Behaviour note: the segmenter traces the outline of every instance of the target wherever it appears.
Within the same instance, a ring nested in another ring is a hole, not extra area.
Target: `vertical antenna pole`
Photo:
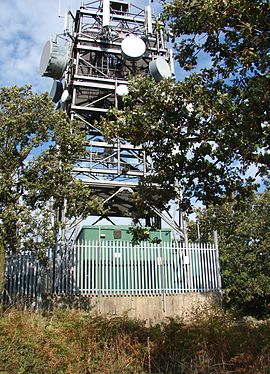
[[[103,27],[109,26],[110,24],[110,0],[103,0]]]
[[[150,1],[149,0],[149,4],[145,9],[145,22],[146,30],[147,34],[151,34],[153,33],[152,22],[152,10]]]

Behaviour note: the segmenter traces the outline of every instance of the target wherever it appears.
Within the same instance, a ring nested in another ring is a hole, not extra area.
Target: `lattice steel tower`
[[[105,0],[83,3],[75,16],[70,12],[65,16],[65,29],[63,35],[58,35],[55,40],[50,40],[46,43],[41,57],[40,72],[42,76],[47,76],[54,79],[50,95],[58,107],[62,107],[69,115],[71,119],[80,120],[83,127],[87,129],[88,137],[89,158],[78,160],[74,168],[74,173],[92,188],[94,193],[103,199],[109,208],[109,217],[130,216],[130,211],[132,207],[130,196],[138,185],[138,180],[152,171],[151,159],[147,159],[141,147],[137,147],[119,140],[112,144],[107,142],[95,124],[99,117],[107,112],[110,108],[121,107],[123,95],[128,93],[128,81],[139,74],[147,76],[151,75],[157,81],[174,75],[172,50],[167,47],[168,34],[161,19],[153,15],[151,5],[148,5],[143,9],[127,1],[116,1]],[[156,210],[153,206],[153,215],[156,219],[162,217],[177,231],[182,232],[172,218]]]

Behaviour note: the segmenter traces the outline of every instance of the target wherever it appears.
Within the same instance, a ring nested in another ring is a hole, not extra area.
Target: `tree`
[[[230,194],[236,192],[241,194],[250,189],[254,180],[245,176],[251,161],[247,160],[244,153],[251,152],[244,145],[249,139],[251,130],[243,130],[240,138],[240,130],[237,123],[238,118],[230,117],[228,113],[233,112],[231,98],[228,93],[220,94],[220,82],[216,82],[206,90],[206,78],[201,75],[194,75],[177,84],[165,80],[157,84],[151,79],[140,78],[131,84],[129,96],[125,98],[125,108],[121,111],[113,111],[109,121],[104,120],[102,126],[109,139],[118,136],[136,145],[142,144],[148,157],[152,159],[154,173],[144,179],[144,186],[159,183],[166,195],[161,194],[160,199],[164,198],[164,203],[174,195],[175,191],[172,186],[177,183],[181,185],[183,196],[183,205],[188,206],[193,198],[200,200],[205,204],[218,201],[225,193]],[[254,151],[257,145],[253,144],[249,146]],[[141,194],[149,190],[141,188]]]
[[[185,70],[197,68],[196,72],[192,72],[182,81],[177,83],[171,80],[165,80],[159,83],[142,77],[131,84],[129,95],[124,98],[124,111],[113,111],[107,121],[103,121],[103,128],[108,137],[120,136],[134,144],[143,144],[147,154],[152,157],[155,172],[145,180],[146,184],[160,183],[164,189],[176,183],[180,183],[183,191],[183,201],[188,205],[193,197],[207,204],[220,200],[227,196],[249,192],[252,188],[256,188],[255,179],[246,177],[250,166],[255,166],[259,176],[267,178],[270,164],[269,147],[270,132],[269,119],[270,100],[269,95],[269,2],[264,1],[234,0],[175,0],[164,5],[164,18],[169,23],[175,40],[176,58]],[[200,58],[207,61],[210,67],[199,69],[201,62]],[[171,189],[171,196],[167,193],[164,202],[174,194]]]
[[[269,69],[270,57],[270,31],[269,27],[270,11],[269,1],[261,0],[250,1],[246,0],[190,0],[186,1],[176,0],[165,5],[164,17],[169,21],[174,40],[182,35],[182,40],[176,43],[176,57],[182,67],[187,70],[198,67],[202,53],[211,61],[210,76],[206,80],[206,85],[202,84],[203,94],[207,86],[213,87],[218,81],[220,85],[217,100],[226,105],[227,99],[226,95],[229,95],[231,104],[226,115],[235,120],[234,127],[235,135],[239,137],[239,143],[237,147],[241,155],[246,160],[255,162],[259,167],[261,172],[265,173],[269,167],[269,83],[270,73]],[[223,138],[227,143],[231,144],[231,139]]]
[[[246,0],[175,0],[171,2],[164,2],[164,18],[169,21],[171,32],[175,39],[182,36],[182,40],[177,42],[176,46],[177,54],[177,58],[181,66],[188,70],[197,66],[200,56],[200,52],[206,52],[213,62],[213,70],[224,78],[233,77],[236,79],[236,83],[248,81],[250,77],[261,78],[266,77],[269,72],[269,49],[270,45],[269,36],[270,32],[269,27],[270,6],[268,1],[262,0],[256,0],[252,1]]]
[[[2,88],[0,92],[0,230],[1,266],[0,270],[1,282],[3,287],[5,253],[27,250],[35,251],[42,255],[47,248],[55,245],[59,229],[63,223],[61,219],[61,212],[65,209],[67,217],[80,216],[85,217],[91,212],[98,212],[102,209],[99,200],[91,195],[91,191],[72,175],[73,162],[82,156],[85,152],[85,133],[76,130],[76,122],[71,123],[63,111],[54,111],[53,104],[46,94],[37,95],[32,93],[30,87]]]
[[[199,211],[197,216],[202,241],[207,241],[211,240],[213,230],[218,230],[219,236],[221,271],[225,305],[231,308],[241,315],[250,315],[260,318],[270,316],[270,202],[270,191],[267,190],[259,195],[253,195],[239,202],[235,201],[218,206],[211,206],[207,209],[203,209]]]

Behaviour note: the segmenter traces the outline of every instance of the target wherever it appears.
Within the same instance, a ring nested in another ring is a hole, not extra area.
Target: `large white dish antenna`
[[[129,35],[122,41],[121,46],[122,54],[125,59],[132,61],[136,61],[140,59],[144,54],[146,50],[146,46],[143,40],[140,38],[134,35]]]
[[[160,81],[165,78],[171,78],[172,76],[172,74],[170,66],[165,59],[166,58],[160,57],[157,58],[149,63],[149,70],[151,75],[156,81]]]
[[[51,90],[49,94],[49,97],[51,97],[53,102],[56,103],[60,100],[63,92],[63,86],[61,82],[59,81],[54,80],[53,84],[51,88]]]
[[[45,45],[41,56],[40,65],[40,72],[41,76],[44,76],[56,79],[56,80],[60,80],[66,68],[68,60],[68,55],[66,47],[59,45],[56,41],[48,40]]]

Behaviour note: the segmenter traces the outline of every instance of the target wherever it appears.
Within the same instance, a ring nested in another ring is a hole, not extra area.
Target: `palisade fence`
[[[42,263],[34,253],[24,252],[8,256],[6,270],[6,284],[3,297],[5,303],[11,303],[15,300],[29,298],[33,300],[42,300],[42,296],[49,295],[156,295],[165,294],[170,295],[191,292],[212,292],[219,291],[221,287],[219,265],[218,248],[211,244],[191,243],[187,246],[180,242],[174,242],[158,244],[143,242],[139,245],[133,245],[129,242],[103,241],[86,241],[64,247],[59,245],[55,250],[48,250],[48,260],[46,264]]]

